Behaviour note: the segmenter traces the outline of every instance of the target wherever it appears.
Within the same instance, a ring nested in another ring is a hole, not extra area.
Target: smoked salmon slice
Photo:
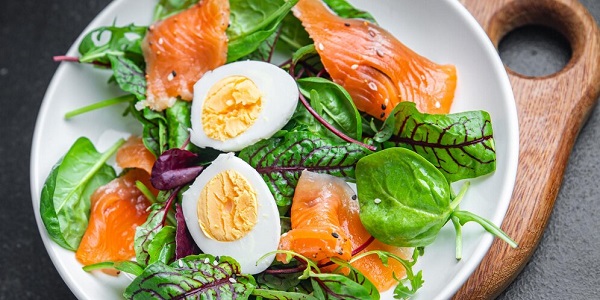
[[[383,120],[400,101],[410,101],[415,102],[419,111],[435,114],[449,113],[454,96],[457,81],[456,70],[453,65],[439,65],[416,53],[403,44],[388,32],[375,24],[362,20],[341,18],[333,13],[319,0],[300,0],[293,9],[294,15],[300,20],[314,42],[317,51],[326,70],[334,81],[344,87],[350,94],[358,109]]]
[[[145,170],[149,174],[151,174],[152,168],[156,160],[155,156],[145,147],[141,138],[135,136],[131,136],[119,149],[116,154],[116,161],[119,166],[124,169],[127,168],[139,168]]]
[[[352,249],[350,240],[341,227],[338,212],[342,204],[342,197],[349,196],[343,185],[338,184],[325,175],[307,171],[303,171],[296,187],[290,213],[291,217],[291,230],[283,234],[280,240],[279,250],[292,250],[314,261],[320,261],[335,257],[347,260],[351,258]],[[284,255],[280,255],[277,259],[284,261]]]
[[[227,57],[227,37],[225,32],[229,24],[229,0],[201,0],[199,3],[180,13],[165,19],[151,26],[148,31],[142,43],[143,54],[146,62],[147,84],[147,103],[150,108],[160,111],[172,106],[178,97],[187,101],[191,101],[193,97],[193,86],[203,74],[224,64]]]
[[[129,169],[126,174],[97,189],[91,197],[92,205],[88,227],[76,252],[76,259],[84,265],[108,261],[119,261],[128,260],[135,256],[134,245],[135,229],[145,222],[149,213],[147,209],[150,204],[146,198],[137,188],[135,184],[138,179],[151,189],[148,173],[141,169]]]
[[[284,250],[291,250],[315,261],[322,265],[327,263],[331,257],[336,257],[346,260],[350,260],[353,254],[358,255],[367,251],[380,250],[392,253],[404,258],[410,257],[411,253],[410,249],[390,246],[373,239],[361,223],[359,215],[359,205],[353,190],[342,179],[329,175],[304,171],[301,176],[296,187],[291,212],[292,230],[282,235],[280,242],[279,249]],[[385,291],[394,286],[397,282],[394,278],[403,278],[406,272],[402,264],[392,259],[388,260],[388,266],[384,265],[377,255],[369,255],[353,262],[352,266],[357,269],[372,282],[379,291]],[[338,267],[334,265],[321,269],[330,272]],[[279,254],[277,260],[285,261],[285,255]],[[352,253],[362,247],[363,250]]]
[[[117,151],[116,160],[118,165],[123,169],[127,169],[124,174],[97,189],[91,196],[91,209],[88,227],[76,252],[76,260],[85,265],[108,261],[117,261],[128,260],[135,256],[134,245],[135,229],[145,222],[149,213],[147,209],[151,203],[136,186],[136,181],[140,181],[156,196],[159,192],[150,184],[150,172],[156,159],[152,153],[145,148],[141,138],[133,136]]]

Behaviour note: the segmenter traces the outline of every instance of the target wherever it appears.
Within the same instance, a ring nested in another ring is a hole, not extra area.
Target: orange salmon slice
[[[347,183],[341,179],[333,176],[304,171],[301,176],[296,187],[291,212],[292,229],[281,237],[279,249],[286,250],[291,250],[315,261],[322,265],[328,262],[330,257],[337,257],[348,261],[352,258],[353,250],[363,246],[365,248],[354,255],[358,255],[369,251],[380,250],[392,253],[404,258],[410,257],[412,253],[410,248],[402,248],[386,245],[375,239],[365,247],[364,245],[372,238],[360,221],[358,201],[353,197],[354,193]],[[352,263],[353,267],[357,269],[371,281],[379,291],[386,291],[397,284],[395,278],[403,278],[406,272],[402,264],[392,259],[388,260],[388,266],[384,265],[377,255],[369,255]],[[330,272],[335,270],[337,266],[333,265],[321,269]],[[285,261],[285,255],[280,254],[277,258],[281,261]]]
[[[333,13],[319,0],[300,0],[293,10],[294,15],[300,20],[314,42],[326,70],[334,81],[344,87],[350,94],[358,109],[383,120],[400,101],[410,101],[415,102],[419,111],[435,114],[449,113],[454,97],[457,81],[456,68],[452,65],[439,65],[416,53],[403,44],[387,31],[372,23],[362,20],[341,18]]]
[[[227,37],[225,32],[229,23],[229,2],[225,0],[202,0],[197,4],[182,12],[159,22],[150,27],[142,43],[143,54],[146,62],[147,84],[147,103],[150,108],[160,111],[172,106],[178,97],[189,102],[193,99],[193,85],[207,72],[226,63],[227,53]]]

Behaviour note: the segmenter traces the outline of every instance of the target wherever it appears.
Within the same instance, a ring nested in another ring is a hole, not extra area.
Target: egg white
[[[257,171],[240,158],[236,157],[231,153],[219,155],[216,160],[201,173],[190,187],[183,195],[182,208],[186,224],[191,235],[196,243],[203,252],[217,256],[231,256],[239,262],[243,273],[254,274],[262,272],[273,262],[275,255],[271,255],[257,263],[259,259],[268,253],[278,249],[281,228],[278,211],[275,200],[268,187]],[[239,240],[228,242],[214,240],[206,236],[198,224],[197,206],[201,191],[207,183],[211,179],[219,173],[228,170],[234,170],[243,175],[255,191],[258,204],[257,222],[251,231]]]
[[[298,103],[299,93],[295,80],[286,72],[273,64],[257,61],[241,61],[224,65],[203,75],[201,79],[194,84],[194,97],[192,105],[190,141],[200,148],[210,147],[225,152],[238,151],[263,139],[267,139],[285,126],[292,116]],[[262,106],[258,118],[245,132],[228,140],[222,141],[208,137],[204,131],[202,117],[204,101],[210,89],[218,82],[227,77],[236,75],[250,78],[262,93]]]

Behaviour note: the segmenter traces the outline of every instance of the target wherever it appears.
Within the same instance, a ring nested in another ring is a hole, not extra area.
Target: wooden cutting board
[[[520,149],[516,184],[502,228],[519,243],[519,249],[512,249],[505,243],[496,239],[481,264],[456,294],[453,299],[493,299],[510,284],[527,263],[541,239],[549,219],[563,176],[569,156],[579,131],[596,103],[600,90],[600,33],[594,19],[578,0],[459,0],[475,16],[496,46],[505,34],[518,27],[531,24],[546,25],[562,33],[570,42],[572,49],[572,58],[566,67],[557,73],[543,77],[527,77],[507,69],[517,103],[520,137]]]

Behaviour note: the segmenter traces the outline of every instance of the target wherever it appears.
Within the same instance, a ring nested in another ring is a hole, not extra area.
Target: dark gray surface
[[[109,1],[105,0],[8,1],[2,0],[0,4],[0,98],[2,105],[0,109],[0,184],[2,195],[0,211],[0,299],[70,299],[75,298],[57,273],[44,248],[35,223],[29,189],[29,155],[37,111],[49,82],[58,65],[51,60],[52,56],[64,53],[82,30]],[[598,182],[600,175],[600,153],[596,150],[600,143],[600,108],[597,106],[578,139],[571,157],[550,223],[538,248],[529,264],[499,299],[600,299],[600,230],[600,188]],[[512,38],[503,45],[503,58],[507,64],[523,73],[534,74],[544,73],[560,68],[567,53],[560,50],[543,50],[557,45],[543,42],[527,46],[530,41],[538,41],[536,30],[525,31],[524,36]],[[599,21],[600,18],[600,0],[581,0]],[[520,47],[525,47],[525,53],[516,51]]]

